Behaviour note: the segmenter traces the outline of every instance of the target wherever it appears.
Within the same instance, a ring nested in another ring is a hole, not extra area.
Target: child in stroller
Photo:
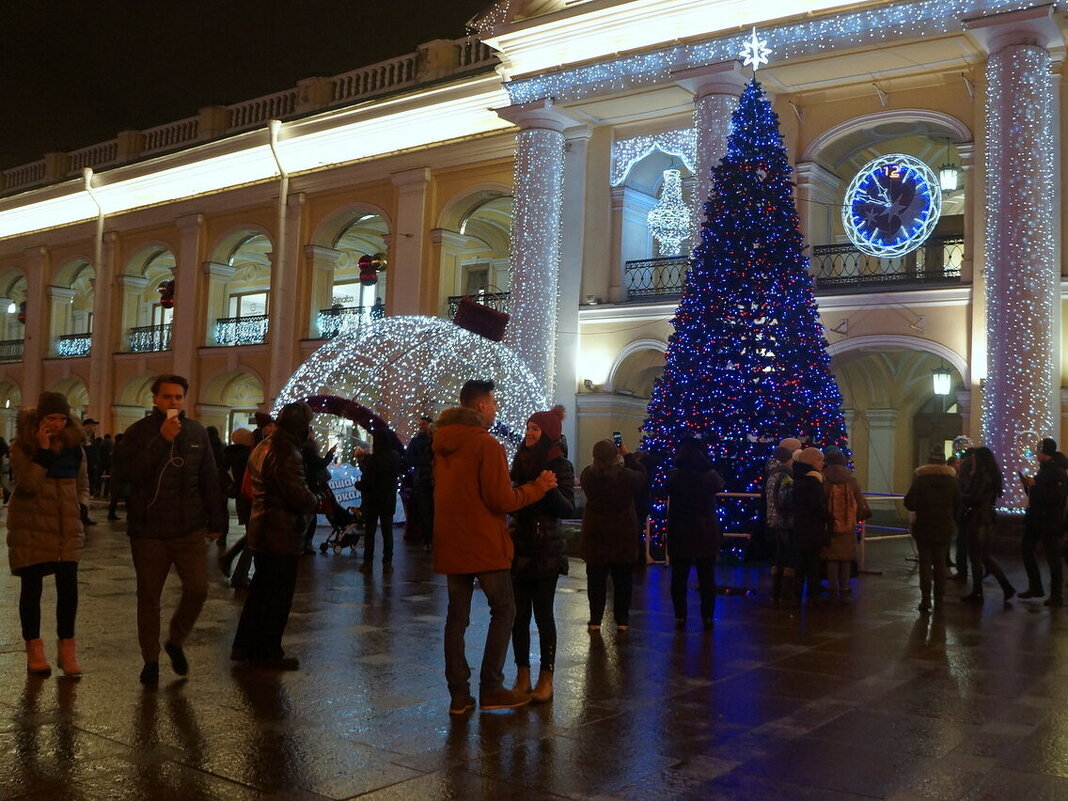
[[[348,546],[354,554],[360,537],[363,533],[362,516],[358,508],[352,507],[347,509],[338,503],[332,490],[327,486],[321,500],[319,512],[326,517],[332,528],[330,535],[319,545],[321,553],[326,553],[331,547],[335,553],[339,553]]]

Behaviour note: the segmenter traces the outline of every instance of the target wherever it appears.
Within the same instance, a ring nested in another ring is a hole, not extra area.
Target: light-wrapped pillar
[[[574,123],[548,101],[498,109],[498,114],[520,126],[521,130],[517,133],[513,192],[514,200],[511,245],[511,280],[509,306],[511,318],[504,341],[514,349],[544,388],[547,397],[553,397],[555,385],[555,361],[560,259],[561,218],[564,176],[564,129]]]
[[[1059,425],[1059,334],[1060,330],[1058,222],[1059,192],[1056,176],[1059,127],[1047,30],[1060,37],[1040,10],[1028,10],[1029,17],[1013,14],[983,30],[988,48],[986,114],[986,216],[984,277],[987,291],[987,373],[982,401],[982,442],[993,450],[1006,477],[1013,477],[1019,470],[1035,468],[1034,455],[1041,437],[1057,436]],[[1024,506],[1024,494],[1018,481],[1008,479],[1002,503],[1011,508]]]

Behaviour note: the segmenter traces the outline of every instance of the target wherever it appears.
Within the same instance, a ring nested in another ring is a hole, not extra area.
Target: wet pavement
[[[760,569],[721,566],[718,580],[733,587],[762,587],[754,596],[736,592],[719,598],[714,632],[700,631],[693,591],[690,631],[675,632],[665,568],[653,566],[637,576],[631,631],[588,634],[584,571],[577,559],[561,582],[556,606],[560,640],[554,701],[515,710],[449,716],[441,646],[446,600],[445,580],[431,572],[429,555],[413,544],[399,544],[392,576],[361,574],[350,551],[304,557],[286,648],[302,662],[299,673],[271,673],[232,669],[228,654],[241,603],[211,564],[211,593],[187,650],[191,674],[180,681],[163,661],[158,691],[142,690],[135,626],[134,578],[122,523],[108,524],[101,509],[80,570],[79,643],[83,678],[27,678],[17,612],[17,579],[0,580],[0,799],[295,799],[598,799],[791,799],[1068,799],[1068,611],[1016,600],[1006,609],[993,585],[982,610],[947,599],[944,611],[927,619],[917,614],[918,593],[907,540],[871,545],[867,565],[884,572],[857,579],[853,605],[786,610],[769,605]],[[487,615],[477,595],[468,636],[469,657],[477,672]],[[1002,561],[1018,588],[1024,584],[1019,561]],[[54,594],[46,583],[43,619],[52,621]],[[171,577],[164,603],[173,610],[177,584]]]

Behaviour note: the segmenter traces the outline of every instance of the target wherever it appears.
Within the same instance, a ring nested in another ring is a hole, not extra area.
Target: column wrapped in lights
[[[660,251],[662,256],[677,256],[682,254],[681,243],[693,233],[693,224],[691,214],[683,199],[680,170],[668,169],[663,172],[663,187],[659,201],[647,216],[649,230],[660,245]]]
[[[1045,48],[1031,44],[1012,44],[994,51],[987,62],[986,177],[986,256],[988,369],[982,401],[982,441],[993,450],[1007,478],[1026,467],[1033,468],[1033,451],[1040,436],[1056,436],[1055,418],[1058,365],[1056,358],[1060,316],[1055,217],[1059,210],[1055,177],[1057,120],[1055,115],[1050,53]],[[1018,509],[1024,506],[1024,494],[1018,481],[1006,481],[1005,507]]]
[[[514,174],[513,226],[511,240],[511,278],[509,308],[511,319],[504,340],[525,363],[551,398],[554,391],[561,219],[563,191],[564,142],[563,129],[571,121],[546,102],[497,110],[500,115],[517,123],[521,128],[517,135]]]

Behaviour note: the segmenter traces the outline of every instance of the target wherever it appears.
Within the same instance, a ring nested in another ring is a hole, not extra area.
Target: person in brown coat
[[[962,502],[962,495],[955,471],[946,465],[942,446],[936,445],[929,450],[928,463],[915,469],[915,477],[903,501],[905,508],[913,512],[912,533],[917,545],[921,594],[921,602],[917,609],[923,614],[931,612],[933,576],[933,602],[936,609],[941,607],[945,587],[948,550],[954,535],[957,510]]]
[[[639,464],[623,445],[617,447],[612,440],[600,440],[593,447],[593,464],[586,467],[581,474],[580,483],[587,499],[583,514],[580,553],[586,564],[590,615],[587,627],[590,632],[600,630],[606,604],[607,582],[610,575],[613,587],[613,615],[618,630],[628,631],[631,599],[633,566],[638,557],[639,543],[634,534],[637,526],[634,499],[644,486],[645,474]]]
[[[89,493],[87,466],[81,445],[86,435],[71,417],[69,403],[60,393],[45,392],[40,395],[36,408],[24,410],[19,417],[17,438],[11,448],[11,465],[15,483],[9,506],[7,545],[11,571],[21,579],[19,608],[23,639],[26,643],[27,668],[30,673],[47,676],[51,673],[40,634],[43,579],[48,573],[55,576],[57,607],[58,663],[66,675],[78,675],[82,672],[76,656],[75,623],[78,599],[77,568],[85,538],[82,509],[87,508]]]
[[[826,564],[829,596],[830,601],[846,602],[851,589],[849,584],[853,565],[857,558],[857,523],[871,517],[871,510],[861,491],[853,471],[848,467],[845,453],[837,447],[824,448],[825,463],[823,492],[831,519],[831,541],[823,550],[821,555]]]
[[[530,694],[504,687],[503,669],[515,616],[515,605],[511,575],[514,547],[505,523],[505,515],[539,501],[557,482],[551,470],[543,470],[536,479],[513,488],[503,447],[488,431],[496,416],[497,408],[493,381],[468,381],[461,390],[459,407],[442,412],[433,442],[434,464],[434,572],[446,575],[449,600],[444,639],[445,671],[451,697],[450,714],[465,714],[476,702],[470,694],[470,669],[466,656],[464,637],[469,621],[471,600],[476,577],[490,605],[490,618],[480,675],[480,706],[484,709],[510,708],[529,703]]]

